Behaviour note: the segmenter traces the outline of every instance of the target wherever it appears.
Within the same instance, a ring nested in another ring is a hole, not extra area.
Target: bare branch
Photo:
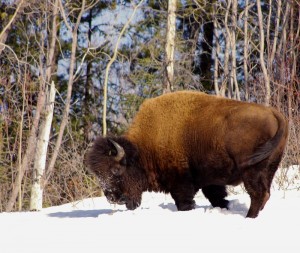
[[[118,52],[119,45],[122,37],[125,31],[131,22],[137,10],[144,0],[142,0],[138,3],[139,4],[135,6],[133,11],[127,22],[126,22],[121,31],[117,40],[112,58],[110,60],[107,65],[105,73],[104,87],[104,91],[103,97],[104,95],[103,106],[103,136],[106,136],[107,132],[107,124],[106,120],[107,110],[107,91],[108,77],[111,65],[113,64],[116,59]]]
[[[12,17],[8,23],[4,28],[0,34],[0,55],[3,49],[4,49],[3,45],[5,42],[8,35],[8,32],[14,22],[16,21],[17,17],[21,11],[23,9],[24,9],[26,2],[25,0],[19,0],[18,5],[15,12],[14,13]]]

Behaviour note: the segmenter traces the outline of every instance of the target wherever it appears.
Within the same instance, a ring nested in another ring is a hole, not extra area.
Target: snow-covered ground
[[[230,210],[212,208],[200,192],[196,197],[197,209],[186,212],[178,212],[171,197],[167,195],[155,193],[144,193],[142,205],[134,211],[128,211],[125,207],[110,205],[104,197],[89,199],[78,202],[56,207],[47,208],[40,212],[6,213],[0,213],[0,253],[24,253],[49,252],[53,253],[98,252],[108,253],[113,252],[181,252],[185,253],[194,252],[240,252],[300,252],[300,191],[294,190],[284,192],[274,190],[265,208],[256,219],[245,219],[250,200],[246,192],[229,196],[230,204]]]

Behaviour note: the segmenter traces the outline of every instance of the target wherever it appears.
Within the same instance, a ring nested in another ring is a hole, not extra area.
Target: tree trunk
[[[47,162],[42,160],[46,158],[47,150],[49,143],[39,143],[44,139],[49,139],[50,134],[50,130],[53,114],[53,107],[55,106],[48,103],[54,103],[55,97],[55,86],[53,80],[50,85],[50,89],[47,93],[44,108],[44,116],[46,117],[39,126],[39,130],[38,144],[41,145],[41,149],[46,149],[40,151],[37,149],[33,167],[33,182],[31,195],[30,210],[41,210],[42,208],[44,183],[43,181],[45,177],[46,163]],[[56,58],[55,53],[55,47],[57,39],[57,17],[59,9],[59,0],[54,0],[52,10],[52,20],[51,29],[49,35],[49,50],[48,50],[46,66],[41,65],[41,73],[44,73],[43,70],[45,67],[45,78],[42,78],[41,85],[45,85],[50,83],[52,74],[54,70]],[[49,133],[45,133],[48,129],[44,129],[49,127],[49,129]],[[45,120],[49,120],[51,122],[46,123]],[[47,114],[49,118],[51,117],[51,121],[47,118]]]
[[[22,158],[20,157],[18,158],[23,160],[19,166],[18,174],[16,179],[14,183],[13,189],[11,193],[10,197],[6,206],[6,212],[10,212],[12,211],[14,206],[21,187],[21,182],[24,176],[25,172],[33,158],[33,153],[35,149],[36,143],[36,134],[39,122],[42,109],[44,104],[45,98],[45,91],[44,93],[43,87],[40,87],[39,95],[38,96],[38,100],[35,113],[35,117],[32,125],[29,137],[25,154]]]
[[[248,28],[248,24],[249,4],[249,0],[246,0],[245,5],[244,24],[244,40],[243,51],[244,55],[243,60],[244,80],[245,90],[245,100],[248,101],[249,101],[249,86],[248,81],[249,77],[248,68],[248,57],[249,47]]]
[[[259,40],[260,48],[259,46],[260,62],[263,73],[265,86],[265,104],[268,105],[270,104],[271,94],[270,80],[269,77],[267,69],[265,64],[264,57],[264,52],[265,48],[264,46],[265,40],[263,23],[263,19],[260,0],[258,0],[256,1],[257,5],[258,19],[259,25],[259,34],[260,42]]]
[[[269,64],[271,72],[273,72],[273,67],[275,55],[277,47],[278,36],[279,32],[280,20],[282,9],[282,2],[281,0],[277,0],[277,6],[276,19],[276,23],[274,35],[272,49],[269,58]]]
[[[91,70],[92,72],[92,61],[88,59],[86,69],[86,76],[85,85],[84,89],[85,89],[84,95],[83,108],[83,117],[84,127],[83,125],[84,131],[84,138],[87,143],[90,141],[90,134],[92,127],[92,121],[90,120],[91,108],[90,104],[93,102],[93,98],[91,94],[92,90],[92,81],[91,79],[92,75]],[[88,26],[89,24],[88,35],[88,45],[90,46],[91,41],[92,37],[92,27],[93,13],[92,9],[91,9],[87,18]]]
[[[231,6],[231,0],[228,0],[225,14],[224,21],[225,33],[224,31],[225,43],[224,62],[224,72],[223,76],[222,85],[220,91],[221,96],[225,97],[226,95],[226,91],[228,88],[228,97],[231,98],[232,96],[232,94],[231,85],[228,85],[229,81],[229,58],[231,42],[230,41],[230,32],[228,24],[228,18]]]
[[[165,86],[163,90],[163,93],[167,93],[172,91],[174,88],[174,52],[175,48],[176,26],[176,0],[168,0],[168,7],[167,28],[167,35],[165,51],[166,51],[166,71]]]
[[[46,105],[44,112],[44,119],[41,125],[39,135],[37,142],[35,157],[34,164],[34,168],[33,175],[34,173],[33,183],[31,191],[30,210],[33,211],[39,211],[42,209],[43,197],[43,184],[42,180],[45,173],[46,163],[46,158],[49,140],[52,121],[53,115],[55,96],[55,86],[53,81],[47,94]]]
[[[47,170],[43,188],[46,185],[53,170],[58,154],[62,141],[63,136],[65,128],[68,122],[70,108],[71,106],[71,98],[72,94],[73,84],[75,77],[74,73],[76,61],[76,56],[78,32],[79,24],[82,16],[85,10],[86,5],[86,1],[84,0],[82,2],[81,8],[76,22],[73,29],[70,25],[68,21],[64,10],[62,1],[58,0],[59,2],[59,7],[65,23],[70,33],[72,33],[72,41],[70,61],[69,76],[65,106],[61,123],[59,130],[58,136],[55,145],[54,150],[49,163]]]
[[[219,81],[218,82],[219,77],[218,73],[219,69],[219,61],[220,47],[218,31],[218,21],[216,15],[217,8],[216,4],[214,4],[213,9],[213,15],[214,33],[215,43],[213,52],[214,66],[214,89],[217,96],[220,96]]]
[[[238,30],[237,27],[237,0],[233,0],[232,7],[232,25],[233,29],[231,31],[231,45],[232,63],[231,78],[233,83],[233,87],[235,91],[234,94],[234,98],[238,100],[240,100],[240,95],[238,83],[237,78],[237,74],[236,57],[237,59],[236,52],[236,32],[234,31]]]
[[[202,83],[203,83],[205,88],[209,89],[212,85],[212,76],[211,72],[212,62],[212,53],[213,43],[214,27],[214,23],[210,21],[207,21],[203,26],[203,39],[201,45],[202,53],[200,56],[200,79]]]

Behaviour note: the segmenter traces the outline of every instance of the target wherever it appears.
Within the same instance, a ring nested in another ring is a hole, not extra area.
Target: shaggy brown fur
[[[281,160],[287,139],[288,131],[287,123],[283,115],[273,108],[251,103],[241,102],[208,95],[198,92],[183,91],[168,94],[152,99],[146,100],[141,107],[128,131],[122,137],[98,138],[88,155],[88,163],[90,170],[98,176],[101,185],[108,200],[115,203],[126,204],[128,209],[134,209],[140,205],[142,191],[159,191],[170,193],[175,201],[178,210],[192,210],[195,204],[193,198],[200,188],[214,207],[227,208],[228,203],[226,199],[226,185],[237,185],[243,182],[252,201],[247,216],[254,218],[264,206],[270,195],[270,184]],[[121,147],[125,151],[125,155],[116,160]]]

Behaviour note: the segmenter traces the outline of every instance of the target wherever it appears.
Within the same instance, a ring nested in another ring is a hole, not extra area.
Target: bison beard
[[[251,198],[251,202],[247,217],[255,218],[270,197],[270,188],[273,177],[282,158],[288,135],[287,123],[283,115],[273,108],[255,104],[231,100],[208,95],[198,92],[183,91],[163,95],[153,99],[146,100],[141,107],[128,131],[121,137],[98,137],[88,154],[87,161],[89,169],[98,177],[101,186],[108,200],[114,203],[125,204],[127,208],[132,210],[140,206],[143,191],[152,191],[170,193],[175,201],[178,210],[190,210],[195,207],[194,196],[201,189],[206,198],[210,201],[213,207],[228,208],[226,185],[237,185],[243,182],[246,189]]]

